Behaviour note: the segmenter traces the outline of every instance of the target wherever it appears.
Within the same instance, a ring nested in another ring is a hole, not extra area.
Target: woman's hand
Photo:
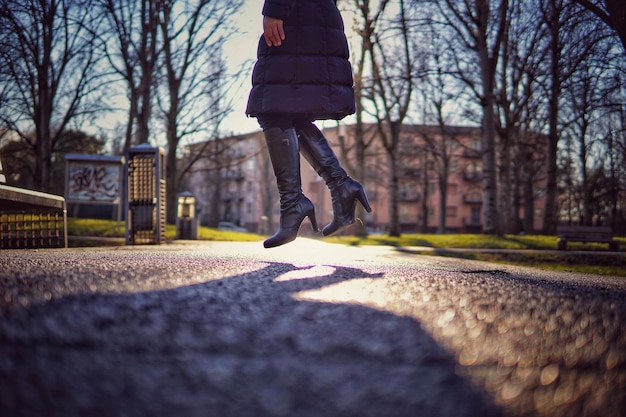
[[[283,27],[283,20],[265,16],[263,18],[263,23],[264,37],[268,46],[268,47],[275,46],[280,46],[282,42],[285,38]]]

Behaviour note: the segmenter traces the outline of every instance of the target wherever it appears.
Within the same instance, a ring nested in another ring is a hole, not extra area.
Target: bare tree
[[[624,87],[624,67],[617,71],[615,79],[618,83],[612,90],[617,92],[617,100],[609,106],[613,109],[608,113],[605,140],[607,146],[610,164],[608,168],[610,181],[608,196],[611,202],[611,223],[614,231],[624,233],[624,227],[620,227],[619,217],[624,218],[626,210],[626,202],[620,201],[620,195],[624,194],[624,178],[618,167],[624,167],[623,163],[626,159],[625,123],[624,115],[626,111],[622,92]],[[572,0],[594,14],[617,34],[626,53],[626,3],[621,0]],[[622,152],[619,152],[621,146]]]
[[[104,49],[108,60],[115,73],[124,80],[127,86],[127,97],[129,104],[124,147],[124,152],[133,145],[147,143],[149,139],[155,79],[159,52],[158,43],[158,15],[162,0],[97,0],[101,11],[107,19],[110,30],[102,33]]]
[[[589,24],[588,17],[575,8],[573,3],[562,0],[549,0],[545,2],[538,2],[541,9],[544,23],[548,31],[548,47],[547,71],[549,75],[546,82],[546,90],[548,114],[548,129],[546,203],[543,224],[544,234],[554,234],[558,219],[558,165],[559,139],[564,128],[563,103],[568,104],[567,100],[563,101],[562,96],[563,89],[585,60],[589,59],[598,40],[607,37],[597,31],[597,25]]]
[[[626,3],[622,0],[573,0],[593,13],[616,32],[620,39],[623,47],[626,51]]]
[[[544,209],[543,232],[547,234],[552,234],[556,231],[557,215],[557,158],[559,135],[559,99],[563,78],[561,62],[563,55],[562,28],[564,24],[562,20],[563,10],[563,0],[548,0],[543,10],[544,20],[548,28],[549,38],[549,71],[550,75],[548,93],[549,101],[548,106],[549,134],[548,132],[547,165],[546,204]]]
[[[401,236],[398,203],[399,199],[398,176],[399,169],[397,152],[400,141],[401,128],[410,108],[418,64],[416,42],[416,37],[411,31],[409,20],[410,7],[402,0],[398,3],[399,11],[395,19],[390,21],[391,25],[374,33],[372,41],[372,49],[370,53],[372,76],[372,83],[371,88],[367,94],[373,109],[372,114],[377,119],[378,133],[387,155],[389,170],[389,176],[388,181],[390,222],[388,232],[389,236]],[[388,2],[384,1],[379,4],[383,13]]]
[[[208,135],[212,136],[217,132],[219,125],[229,110],[228,106],[223,107],[227,74],[221,52],[223,43],[234,30],[229,25],[230,18],[237,12],[241,2],[224,0],[164,0],[161,7],[159,23],[162,37],[162,68],[163,79],[162,88],[158,97],[159,107],[164,117],[167,143],[166,180],[168,185],[167,210],[169,223],[174,223],[176,212],[176,200],[184,174],[189,170],[191,164],[179,168],[177,161],[177,150],[184,139]],[[188,162],[194,163],[196,159],[192,158]]]
[[[601,122],[604,118],[609,118],[610,104],[612,93],[610,86],[614,86],[610,63],[612,43],[606,42],[602,32],[591,22],[580,26],[578,30],[585,35],[591,47],[583,60],[579,62],[564,88],[564,100],[567,104],[564,108],[567,119],[562,133],[569,138],[569,150],[580,180],[580,200],[582,209],[581,216],[583,223],[589,225],[599,220],[598,203],[598,192],[599,186],[595,181],[606,176],[602,171],[609,168],[605,156],[610,153],[606,135],[607,125]]]
[[[482,122],[483,136],[482,140],[483,164],[483,200],[482,215],[483,223],[482,228],[484,233],[501,233],[500,226],[498,220],[497,201],[496,148],[495,79],[500,49],[508,26],[508,20],[509,0],[494,2],[487,0],[479,0],[471,2],[459,2],[451,0],[442,0],[437,3],[444,21],[456,36],[456,41],[464,46],[466,50],[472,51],[476,54],[479,78],[473,78],[467,70],[458,73],[474,93],[482,108]]]
[[[354,27],[358,36],[358,44],[353,46],[352,62],[353,70],[356,111],[355,115],[356,119],[350,141],[340,133],[339,135],[342,164],[359,182],[366,184],[365,154],[367,150],[375,140],[375,135],[368,134],[364,121],[365,110],[364,105],[365,100],[364,94],[367,89],[367,72],[370,54],[372,50],[372,39],[386,2],[381,3],[378,8],[372,9],[370,0],[346,0],[337,4],[344,5],[347,10],[352,12],[354,17]],[[367,231],[364,225],[354,227],[354,234],[358,236],[367,236]],[[361,205],[357,205],[356,217],[362,219],[365,215],[365,210]],[[348,157],[352,150],[354,158]]]
[[[499,116],[496,120],[500,140],[498,149],[499,161],[499,182],[500,188],[499,211],[501,215],[502,229],[504,233],[518,233],[521,225],[520,217],[521,199],[518,191],[520,186],[533,188],[528,182],[534,175],[534,159],[526,152],[530,149],[541,151],[537,148],[529,148],[529,144],[536,144],[536,136],[529,130],[541,130],[544,124],[543,119],[545,103],[542,99],[541,83],[545,78],[542,72],[542,63],[546,58],[546,31],[541,19],[541,15],[533,4],[533,0],[516,0],[511,2],[509,28],[504,33],[504,39],[501,46],[501,62],[496,80],[498,92],[496,102]],[[529,189],[525,194],[525,218],[533,216],[532,209],[533,201],[526,201],[533,196]],[[524,174],[524,179],[519,177]]]
[[[60,137],[71,123],[80,124],[97,110],[98,73],[96,69],[99,61],[95,40],[98,29],[98,18],[87,1],[79,0],[38,1],[32,0],[0,0],[0,81],[3,95],[0,110],[0,119],[5,128],[17,132],[22,141],[31,149],[35,157],[34,186],[46,192],[51,188],[52,166],[52,156]]]
[[[438,31],[433,21],[427,19],[430,24],[426,25],[427,37],[430,49],[426,56],[428,60],[428,68],[418,89],[422,96],[425,123],[436,125],[436,130],[424,129],[422,135],[426,145],[423,151],[432,157],[439,193],[439,208],[438,233],[445,233],[446,229],[448,184],[450,168],[454,161],[453,151],[459,144],[450,120],[452,115],[446,112],[446,107],[454,103],[458,94],[457,80],[452,76],[450,69],[452,59],[447,43]],[[424,180],[428,178],[427,166],[424,159],[423,168]],[[424,185],[424,200],[422,204],[426,204],[427,188]],[[426,213],[423,219],[427,219]],[[422,230],[426,230],[425,224]]]

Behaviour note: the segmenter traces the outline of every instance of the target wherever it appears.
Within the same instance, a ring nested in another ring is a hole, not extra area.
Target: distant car
[[[231,222],[219,222],[218,227],[219,230],[228,231],[244,232],[248,232],[249,231],[245,228],[238,226]]]

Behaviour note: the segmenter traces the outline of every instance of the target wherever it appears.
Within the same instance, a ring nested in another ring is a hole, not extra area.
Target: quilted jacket
[[[342,18],[337,8],[334,0],[265,0],[263,10],[263,15],[283,20],[285,39],[279,47],[268,47],[262,35],[259,41],[257,53],[257,61],[252,72],[252,89],[249,96],[246,113],[251,116],[267,113],[305,113],[317,120],[326,119],[340,119],[355,112],[355,107],[352,72],[349,60],[349,51]]]

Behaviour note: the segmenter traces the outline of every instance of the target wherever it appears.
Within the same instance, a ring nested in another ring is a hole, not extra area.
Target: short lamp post
[[[183,192],[178,195],[177,221],[176,219],[177,231],[177,239],[197,239],[197,220],[195,214],[195,198],[191,192]]]

